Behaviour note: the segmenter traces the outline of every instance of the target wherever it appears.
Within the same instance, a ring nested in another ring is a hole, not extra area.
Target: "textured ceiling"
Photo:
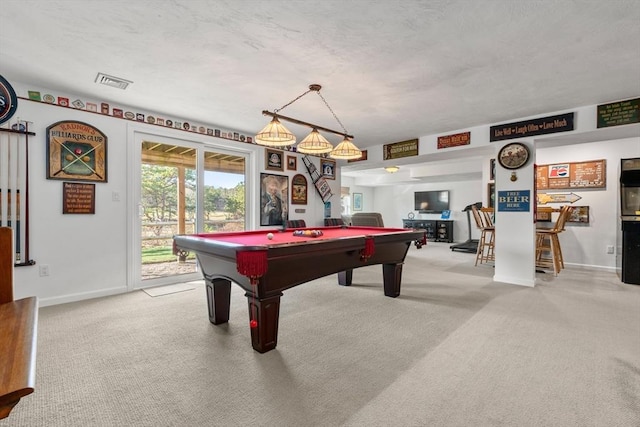
[[[307,90],[309,83],[321,84],[324,97],[360,148],[555,111],[640,96],[640,4],[638,0],[581,1],[482,0],[418,1],[325,0],[321,1],[270,0],[252,1],[145,0],[107,1],[4,0],[0,9],[0,72],[5,78],[209,124],[254,134],[268,122],[260,111],[277,109]],[[281,112],[286,115],[340,131],[341,127],[318,96],[311,93]],[[125,92],[93,83],[98,71],[135,82]],[[308,130],[292,124],[289,128],[303,138]]]

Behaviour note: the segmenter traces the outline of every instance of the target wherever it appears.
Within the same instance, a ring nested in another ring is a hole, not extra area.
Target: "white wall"
[[[36,295],[43,306],[124,292],[133,289],[126,270],[133,261],[129,256],[127,221],[129,217],[136,218],[137,212],[136,205],[128,206],[127,186],[130,175],[127,169],[127,145],[134,142],[129,140],[131,127],[153,134],[158,132],[177,138],[199,142],[206,140],[227,146],[251,147],[254,156],[252,176],[258,178],[247,186],[256,185],[261,172],[266,172],[289,176],[289,184],[294,174],[303,174],[308,180],[308,205],[289,205],[290,218],[303,219],[311,226],[323,224],[324,206],[313,185],[299,153],[284,153],[298,156],[297,171],[265,171],[264,149],[260,146],[117,118],[76,109],[19,99],[18,108],[11,122],[18,119],[30,121],[30,130],[37,135],[29,139],[30,257],[37,265],[15,268],[15,298]],[[95,214],[62,215],[62,180],[46,180],[46,127],[61,120],[75,120],[87,123],[100,129],[108,137],[107,154],[108,183],[95,183]],[[328,180],[332,190],[332,216],[340,216],[340,177],[338,173],[335,180]],[[56,93],[16,82],[11,82],[19,97],[27,97],[27,90],[39,90],[43,93]],[[39,265],[49,265],[49,276],[39,277]],[[257,200],[250,200],[247,212],[259,209]],[[79,97],[67,94],[57,94],[74,100]],[[319,169],[320,158],[310,157]],[[259,224],[249,223],[249,229],[259,228]],[[305,213],[297,214],[294,209],[305,209]],[[174,120],[189,121],[184,118],[170,117]]]
[[[30,258],[36,261],[36,266],[16,268],[15,274],[15,293],[17,297],[35,295],[39,297],[41,305],[127,291],[127,245],[126,226],[127,222],[126,197],[127,164],[126,159],[126,123],[115,123],[116,119],[96,114],[20,100],[16,115],[22,119],[31,121],[30,129],[37,135],[29,139]],[[46,127],[61,120],[76,120],[88,123],[103,131],[108,136],[107,155],[107,173],[108,183],[95,183],[95,215],[62,215],[62,180],[46,180]],[[49,276],[39,277],[39,265],[49,265]],[[113,193],[120,195],[120,201],[113,202]]]
[[[126,219],[137,214],[135,209],[128,205],[127,183],[129,178],[127,167],[127,149],[130,122],[122,119],[20,99],[14,120],[18,118],[32,122],[30,130],[37,134],[30,139],[30,258],[37,262],[36,267],[17,267],[15,277],[15,294],[17,298],[32,295],[38,296],[42,306],[122,292],[132,289],[126,275],[130,263]],[[603,252],[606,245],[615,245],[616,224],[615,217],[617,198],[616,174],[620,157],[640,157],[640,138],[627,139],[536,150],[539,164],[607,158],[607,188],[604,192],[596,190],[581,191],[582,203],[591,206],[592,222],[588,227],[571,227],[562,237],[566,262],[608,268],[615,268],[615,258]],[[95,126],[108,136],[108,183],[96,183],[96,215],[62,215],[62,181],[46,180],[46,127],[60,120],[79,120]],[[455,221],[454,234],[457,243],[468,238],[465,214],[460,211],[467,205],[479,201],[486,203],[487,159],[481,159],[482,179],[456,182],[403,185],[378,188],[350,185],[348,178],[342,185],[350,187],[350,191],[363,193],[363,212],[381,212],[387,226],[402,226],[401,221],[413,207],[413,191],[440,189],[450,189],[452,217]],[[322,224],[323,206],[299,157],[297,171],[277,172],[290,177],[300,172],[309,178],[308,205],[290,205],[291,218],[304,219],[311,226]],[[260,147],[224,139],[219,141],[229,146],[236,144],[255,147],[255,169],[252,175],[257,177],[264,169],[264,150]],[[340,196],[341,178],[338,172],[335,180],[329,180],[332,190],[332,217],[340,216]],[[177,138],[205,138],[200,135],[174,129],[162,128]],[[44,90],[11,81],[19,97],[27,97],[27,90]],[[153,134],[159,127],[135,121],[135,126]],[[421,137],[421,152],[429,152],[432,147],[423,150],[423,144],[434,145],[435,137]],[[38,276],[38,265],[49,265],[50,276]],[[474,130],[478,143],[486,143],[480,130]],[[251,200],[247,210],[258,209],[256,201]],[[306,209],[304,214],[294,214],[296,208]],[[56,94],[74,99],[72,94]],[[315,163],[319,168],[319,159],[312,157]],[[590,112],[579,117],[592,117]],[[373,158],[376,152],[369,150]]]
[[[640,137],[627,139],[538,148],[535,151],[536,163],[540,165],[605,159],[607,167],[607,189],[563,190],[553,192],[558,193],[573,192],[582,198],[573,205],[590,207],[590,224],[568,224],[564,233],[560,237],[566,264],[588,267],[615,269],[615,254],[606,254],[607,245],[616,245],[617,221],[616,213],[619,202],[618,182],[620,158],[640,157]],[[397,186],[369,187],[351,186],[351,191],[363,192],[369,199],[373,199],[373,205],[366,210],[382,213],[386,226],[401,227],[402,221],[413,208],[413,195],[414,191],[433,190],[450,190],[451,219],[455,220],[454,233],[454,240],[460,243],[468,238],[465,213],[460,211],[467,205],[479,201],[487,206],[488,163],[490,158],[481,159],[484,179],[479,180],[439,183],[427,183]],[[425,214],[415,216],[419,218],[438,219],[440,214]],[[480,235],[472,219],[472,238],[477,239]],[[344,186],[350,178],[343,178]],[[509,213],[511,219],[514,213]]]
[[[619,178],[620,158],[640,157],[640,137],[638,138],[567,145],[551,148],[541,148],[536,150],[536,162],[541,165],[606,159],[606,189],[579,189],[555,191],[548,193],[567,193],[572,192],[582,198],[572,205],[579,206],[589,206],[590,222],[586,224],[567,223],[565,232],[560,235],[560,239],[565,263],[586,266],[593,266],[611,268],[615,268],[615,254],[606,254],[607,245],[615,246],[618,220],[617,216],[618,208],[620,202],[618,182]]]
[[[468,238],[467,215],[463,210],[466,206],[476,202],[482,202],[482,185],[481,180],[472,181],[426,183],[398,186],[378,187],[373,194],[375,207],[373,210],[382,214],[386,226],[397,227],[402,227],[402,219],[408,219],[408,212],[414,212],[415,218],[434,219],[439,219],[441,214],[419,214],[414,209],[414,192],[432,190],[449,190],[451,215],[449,219],[454,220],[454,229],[453,234],[455,242],[465,242]],[[472,218],[472,238],[479,238],[479,233]]]

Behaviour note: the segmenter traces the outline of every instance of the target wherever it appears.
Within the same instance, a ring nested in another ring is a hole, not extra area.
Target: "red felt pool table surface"
[[[402,266],[410,245],[414,242],[419,249],[426,242],[424,230],[418,230],[397,228],[336,226],[300,229],[322,231],[322,235],[317,237],[294,235],[294,230],[265,230],[240,232],[185,235],[176,235],[173,240],[178,249],[195,252],[207,287],[207,296],[210,321],[215,324],[227,323],[229,319],[230,291],[231,281],[245,289],[248,300],[253,349],[262,353],[274,349],[277,342],[277,335],[280,298],[286,289],[332,274],[338,274],[338,284],[345,286],[351,285],[353,269],[369,265],[382,264],[384,295],[396,298],[400,293]],[[270,233],[274,234],[271,240],[266,236]]]
[[[407,229],[399,228],[367,227],[358,227],[352,226],[348,227],[334,226],[332,227],[313,227],[291,230],[265,230],[225,233],[196,234],[192,236],[208,239],[222,243],[226,243],[240,245],[248,247],[257,246],[271,246],[281,244],[303,244],[325,240],[346,238],[362,236],[370,236],[382,234],[393,233],[407,232]],[[309,231],[316,230],[323,232],[321,236],[314,237],[308,236],[297,236],[293,234],[295,230]],[[268,240],[267,234],[272,234],[273,238]]]

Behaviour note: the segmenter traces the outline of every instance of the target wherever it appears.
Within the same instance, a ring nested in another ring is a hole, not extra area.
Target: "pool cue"
[[[36,265],[35,261],[29,259],[29,235],[30,237],[29,226],[29,152],[28,148],[29,136],[29,122],[25,121],[25,174],[26,176],[24,201],[25,205],[25,233],[23,245],[24,245],[24,260],[16,266],[21,266]]]

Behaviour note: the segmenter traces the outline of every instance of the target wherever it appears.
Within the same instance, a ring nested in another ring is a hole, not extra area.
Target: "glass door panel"
[[[196,273],[195,255],[173,250],[173,235],[178,234],[191,233],[195,232],[196,198],[197,191],[196,178],[196,156],[197,152],[195,148],[144,141],[142,145],[141,170],[141,195],[139,212],[141,225],[141,277],[143,281],[179,275]]]
[[[143,140],[141,146],[141,167],[139,221],[140,227],[140,275],[145,287],[173,281],[197,279],[197,264],[194,254],[173,249],[173,235],[179,234],[227,232],[245,230],[245,209],[246,155],[224,152],[200,145],[178,140],[159,142]]]
[[[204,183],[202,232],[208,233],[241,231],[245,230],[245,208],[246,204],[245,193],[245,158],[233,155],[210,151],[204,151]]]

